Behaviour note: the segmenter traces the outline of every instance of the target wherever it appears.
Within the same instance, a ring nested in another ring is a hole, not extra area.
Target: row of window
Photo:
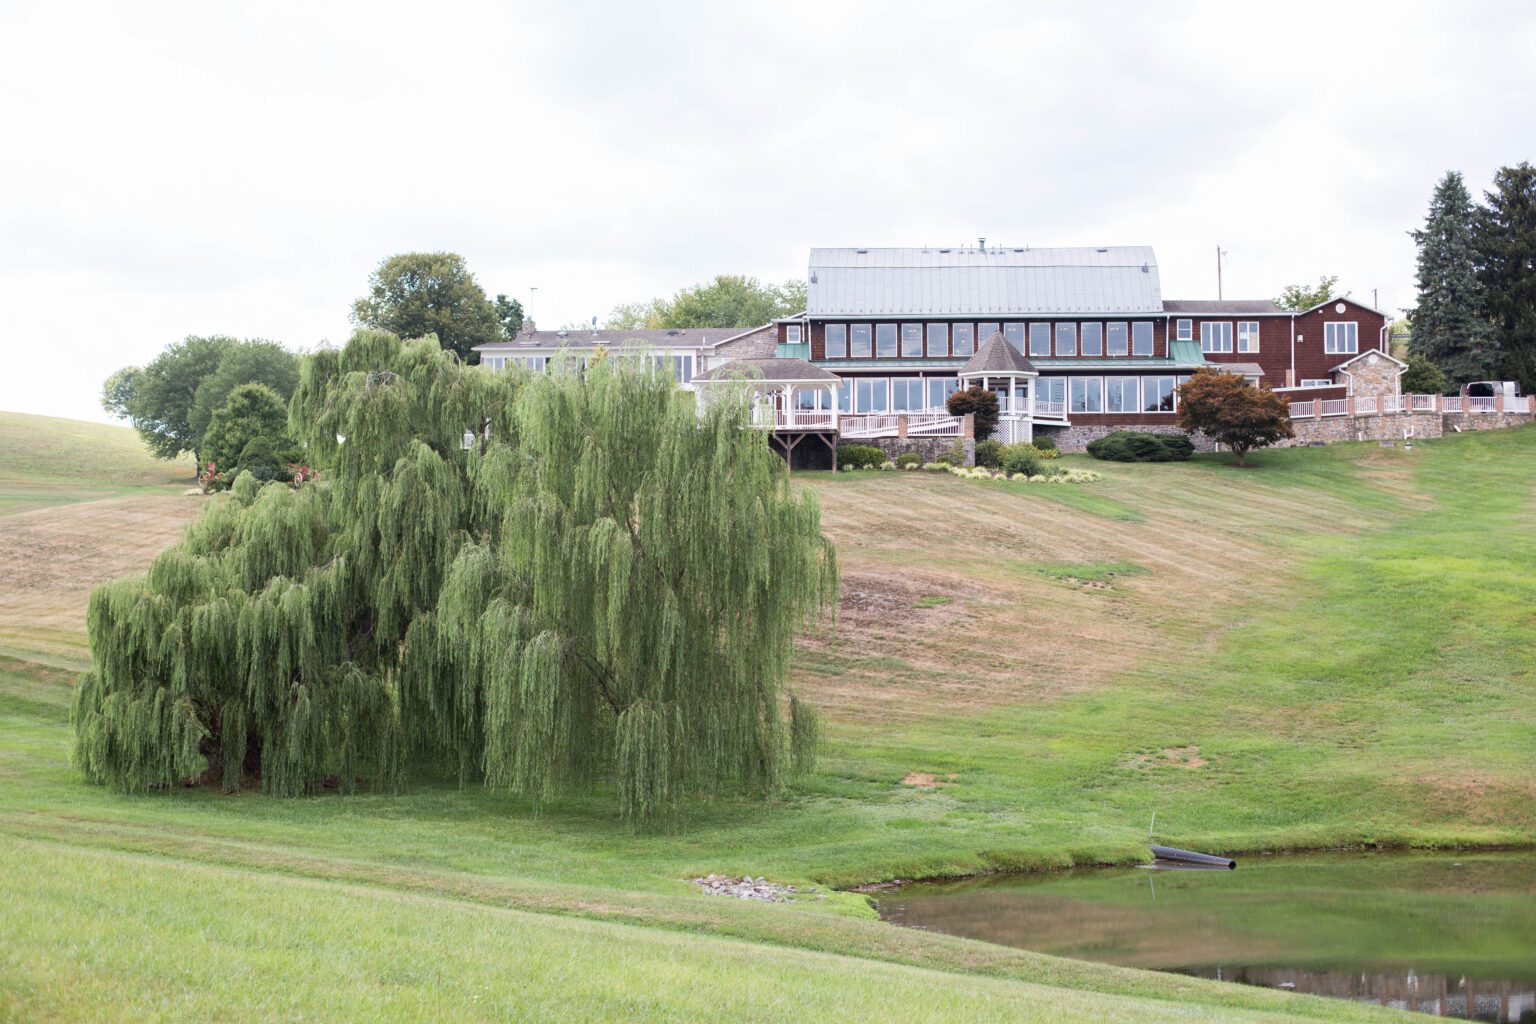
[[[1175,388],[1189,377],[1168,375],[1164,376],[1125,376],[1037,378],[1036,407],[1038,412],[1109,413],[1172,412],[1176,406]],[[836,410],[843,413],[872,414],[944,410],[947,398],[961,387],[957,378],[853,378],[843,380],[836,394]],[[1016,383],[1010,396],[1007,384],[993,389],[999,394],[1001,412],[1023,412],[1028,406],[1028,384]],[[796,407],[808,411],[825,410],[832,399],[823,390],[807,389],[796,393]]]
[[[1004,323],[1000,322],[904,324],[831,323],[824,325],[824,359],[970,357],[978,344],[1000,331],[1014,348],[1033,357],[1153,356],[1154,328],[1152,321],[1112,322]],[[791,345],[801,340],[799,325],[789,325],[786,339]]]
[[[1358,325],[1354,322],[1324,322],[1324,345],[1326,354],[1356,354],[1358,350]],[[1230,322],[1212,322],[1202,321],[1199,326],[1202,353],[1230,353],[1234,351],[1234,324]],[[1238,321],[1235,326],[1235,351],[1239,353],[1256,353],[1260,351],[1259,321]],[[1192,319],[1177,319],[1175,323],[1175,339],[1183,341],[1193,340],[1193,323]]]
[[[693,380],[695,357],[692,353],[673,355],[651,353],[643,357],[653,364],[659,371],[671,373],[675,382],[686,383]],[[482,363],[495,372],[510,366],[519,366],[533,372],[544,372],[557,357],[542,355],[514,355],[510,356],[485,356]],[[582,355],[576,359],[577,368],[583,370],[587,367],[590,356]]]

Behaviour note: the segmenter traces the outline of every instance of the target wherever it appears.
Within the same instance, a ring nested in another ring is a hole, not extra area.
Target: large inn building
[[[949,393],[975,382],[998,393],[1004,416],[1001,434],[1011,441],[1050,432],[1069,451],[1115,428],[1173,430],[1177,384],[1198,368],[1214,365],[1299,400],[1344,398],[1367,353],[1387,352],[1387,316],[1345,296],[1304,311],[1283,311],[1270,300],[1164,299],[1155,253],[1147,246],[1068,248],[986,247],[813,248],[808,269],[808,300],[804,313],[750,330],[527,332],[514,341],[480,346],[482,360],[497,368],[512,359],[537,368],[565,348],[581,351],[638,342],[672,367],[680,382],[705,392],[724,379],[749,378],[762,397],[765,425],[786,436],[810,432],[846,438],[951,433],[944,404]],[[1401,365],[1386,355],[1369,363],[1391,369]]]

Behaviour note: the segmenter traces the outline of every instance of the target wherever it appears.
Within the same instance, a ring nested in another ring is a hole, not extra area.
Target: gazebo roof
[[[1028,375],[1035,376],[1038,372],[1032,363],[1017,349],[1006,341],[1000,330],[993,333],[959,371],[958,376],[962,378],[988,376],[1003,377]]]

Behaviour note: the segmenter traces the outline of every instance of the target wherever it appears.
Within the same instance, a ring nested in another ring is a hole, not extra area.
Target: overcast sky
[[[517,295],[543,325],[580,321],[724,272],[802,278],[810,246],[948,244],[1155,245],[1166,298],[1213,297],[1216,245],[1227,248],[1226,297],[1273,297],[1285,284],[1337,273],[1342,287],[1393,312],[1414,302],[1412,240],[1437,177],[1455,167],[1479,195],[1496,166],[1536,157],[1536,5],[1525,3],[1284,4],[1168,3],[634,3],[47,2],[0,0],[0,310],[0,409],[98,419],[101,379],[190,333],[266,337],[300,350],[347,337],[349,307],[380,258],[397,251],[447,249],[463,253],[487,292]]]

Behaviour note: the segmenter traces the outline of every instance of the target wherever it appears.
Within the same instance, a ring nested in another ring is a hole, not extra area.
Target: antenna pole
[[[1218,281],[1218,300],[1220,301],[1223,297],[1223,284],[1222,275],[1223,259],[1227,252],[1218,245],[1216,249],[1216,265]]]

